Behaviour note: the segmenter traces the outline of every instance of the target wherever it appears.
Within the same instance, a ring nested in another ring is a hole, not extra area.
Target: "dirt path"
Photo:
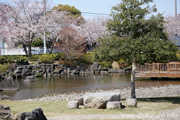
[[[107,120],[124,119],[133,119],[150,120],[155,120],[153,119],[162,120],[180,120],[180,107],[175,109],[164,111],[162,111],[159,115],[149,114],[136,114],[138,115],[130,114],[105,114],[101,115],[101,114],[83,115],[65,115],[54,117],[48,118],[48,120],[87,120],[85,119],[92,120],[96,119],[101,120]]]
[[[162,111],[159,115],[149,114],[136,114],[138,115],[130,114],[99,114],[83,115],[64,115],[53,117],[49,117],[48,120],[87,120],[85,119],[92,120],[96,119],[101,120],[107,120],[124,119],[135,119],[150,120],[154,119],[161,120],[180,120],[180,107],[170,110]]]
[[[177,108],[170,110],[162,111],[161,114],[165,116],[166,116],[165,119],[162,120],[180,120],[180,107],[178,108]]]
[[[135,119],[135,117],[129,117],[131,116],[127,117],[129,116],[124,117],[123,115],[119,114],[110,114],[102,115],[94,114],[92,115],[64,115],[56,117],[48,118],[48,120],[87,120],[85,119],[92,120],[96,119],[99,120],[103,120],[107,119],[105,120],[120,119],[133,119],[131,118]]]

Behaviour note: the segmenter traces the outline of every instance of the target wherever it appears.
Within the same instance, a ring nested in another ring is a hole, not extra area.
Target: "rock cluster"
[[[82,64],[78,65],[75,67],[67,67],[61,64],[46,64],[28,65],[18,65],[18,66],[13,64],[13,65],[5,74],[1,74],[0,77],[0,79],[4,79],[7,78],[8,75],[13,77],[14,79],[17,78],[24,78],[28,76],[34,76],[39,77],[43,76],[47,77],[48,76],[59,75],[66,74],[70,75],[79,74],[92,74],[99,73],[103,74],[112,73],[118,73],[123,72],[130,71],[130,69],[119,69],[119,67],[117,67],[118,63],[116,63],[116,67],[112,68],[103,68],[96,62],[90,66]],[[113,65],[115,64],[114,62]]]
[[[11,100],[11,97],[6,95],[3,95],[0,99],[1,100]]]
[[[98,108],[96,109],[104,108],[102,109],[106,108],[106,106],[107,102],[112,101],[120,101],[120,93],[108,92],[104,92],[106,93],[97,93],[85,94],[83,98],[83,103],[86,108]]]
[[[11,107],[0,105],[0,120],[47,120],[47,119],[44,114],[42,109],[40,108],[38,108],[31,111],[33,112],[16,113],[18,114],[13,115],[10,108]]]
[[[83,99],[83,103],[81,103],[82,106],[83,104],[85,108],[89,108],[104,109],[115,109],[120,108],[118,109],[122,108],[122,103],[120,101],[120,93],[110,92],[105,92],[103,93],[96,93],[86,94],[81,98],[77,99],[80,101],[69,101],[68,104],[68,108],[73,109],[78,109],[80,104],[79,104]]]
[[[18,120],[47,120],[47,119],[44,114],[42,109],[41,108],[37,108],[37,109],[32,110],[32,112],[25,112],[17,115],[17,118],[14,119]]]

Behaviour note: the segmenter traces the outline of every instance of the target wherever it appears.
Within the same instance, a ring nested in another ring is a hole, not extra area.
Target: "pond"
[[[129,87],[130,85],[130,74],[107,74],[105,75],[94,75],[78,76],[80,75],[72,76],[58,76],[46,78],[39,78],[38,81],[34,82],[25,82],[22,80],[16,80],[20,87],[20,91],[4,91],[0,92],[0,96],[5,95],[11,96],[13,100],[19,100],[26,99],[49,94],[54,93],[58,93],[74,91],[80,91],[94,89],[101,89],[114,88],[118,88]],[[152,86],[157,86],[173,84],[180,84],[180,80],[159,80],[149,79],[147,80],[137,80],[136,83],[136,87],[140,87],[145,86],[145,87]]]

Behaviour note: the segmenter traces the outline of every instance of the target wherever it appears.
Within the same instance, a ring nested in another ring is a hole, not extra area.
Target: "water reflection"
[[[130,86],[130,74],[108,74],[104,75],[98,75],[74,76],[60,76],[45,78],[39,78],[39,80],[38,81],[29,83],[30,82],[25,82],[22,80],[17,80],[18,83],[20,87],[20,90],[16,92],[4,92],[6,91],[0,92],[0,96],[5,95],[11,96],[14,100],[18,100],[22,99],[31,98],[39,96],[57,92],[58,92],[79,91],[93,89],[91,88],[96,89],[115,88],[119,88],[126,87]],[[151,80],[144,80],[142,81],[136,81],[136,87],[143,86],[157,86],[171,84],[180,84],[180,81],[174,80],[167,81]]]

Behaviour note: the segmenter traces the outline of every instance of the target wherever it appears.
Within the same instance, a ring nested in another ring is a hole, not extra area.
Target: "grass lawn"
[[[48,117],[63,115],[77,115],[96,114],[135,114],[144,113],[153,114],[157,114],[161,111],[175,108],[180,107],[180,97],[172,97],[170,98],[160,98],[142,99],[138,99],[138,106],[137,108],[133,108],[115,109],[91,109],[87,109],[82,106],[80,106],[80,109],[68,109],[67,106],[67,102],[63,101],[48,101],[44,102],[36,101],[38,102],[19,101],[0,101],[0,104],[8,106],[10,106],[11,109],[13,113],[17,113],[18,112],[22,113],[23,112],[27,112],[31,111],[36,108],[40,108],[39,107],[43,109],[45,115]],[[122,100],[123,105],[125,105],[125,100]]]

